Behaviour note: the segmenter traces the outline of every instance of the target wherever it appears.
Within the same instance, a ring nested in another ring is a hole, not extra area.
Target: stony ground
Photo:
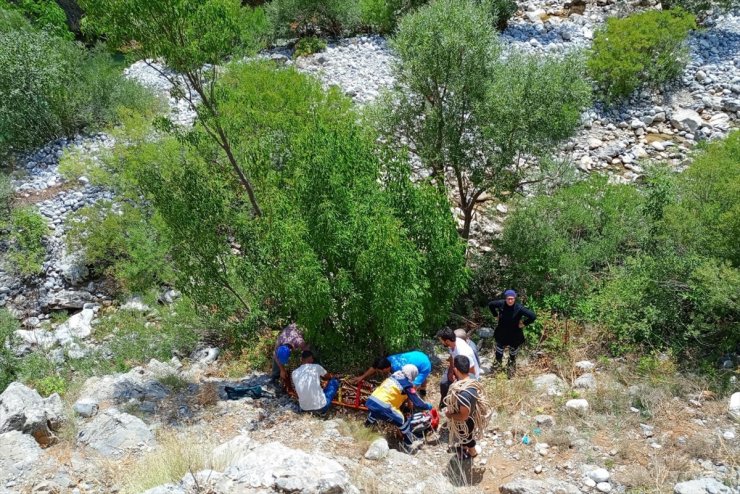
[[[680,377],[668,361],[648,373],[638,373],[633,363],[623,360],[575,361],[585,353],[571,350],[556,360],[543,355],[525,357],[514,379],[488,373],[483,380],[496,412],[481,442],[482,452],[474,462],[458,462],[448,450],[445,429],[427,436],[424,444],[413,456],[396,450],[396,437],[392,430],[365,430],[361,413],[337,408],[325,419],[299,413],[292,398],[275,393],[267,375],[256,371],[238,379],[227,379],[230,362],[219,362],[216,349],[205,349],[183,364],[176,359],[165,364],[155,361],[126,373],[90,378],[65,404],[55,396],[45,399],[16,383],[0,396],[0,442],[9,447],[0,448],[0,492],[138,493],[162,484],[147,494],[206,492],[272,492],[293,485],[291,492],[438,493],[498,492],[520,494],[622,492],[674,492],[678,494],[740,493],[740,446],[736,421],[740,416],[740,392],[733,396],[734,404],[707,391],[702,380]],[[261,385],[266,393],[262,399],[226,400],[224,385]],[[431,401],[436,402],[437,370],[430,381]],[[202,489],[196,490],[187,470],[191,469]],[[372,449],[378,458],[367,459]]]

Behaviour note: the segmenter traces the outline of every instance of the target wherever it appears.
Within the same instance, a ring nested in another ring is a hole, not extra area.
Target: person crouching
[[[378,386],[365,403],[369,411],[365,425],[373,425],[379,420],[394,424],[399,428],[403,436],[402,448],[408,453],[418,444],[417,439],[412,430],[412,418],[406,419],[400,409],[407,398],[411,400],[413,406],[425,410],[429,410],[433,408],[431,404],[423,401],[418,395],[413,383],[418,375],[418,368],[412,364],[405,364],[400,371],[395,372]]]
[[[339,389],[339,383],[337,379],[331,378],[322,390],[320,377],[327,376],[327,371],[320,365],[314,363],[314,358],[313,353],[309,350],[304,350],[301,355],[301,365],[293,371],[291,375],[294,388],[298,396],[301,411],[323,414],[327,412],[331,404]]]

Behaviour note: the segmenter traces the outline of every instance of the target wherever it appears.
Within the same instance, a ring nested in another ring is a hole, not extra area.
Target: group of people
[[[438,341],[449,350],[448,368],[441,378],[439,408],[447,419],[451,441],[455,443],[459,458],[471,458],[477,455],[476,440],[482,433],[491,414],[480,379],[481,371],[477,347],[465,330],[445,328],[437,332]],[[419,443],[413,429],[414,413],[407,416],[402,412],[403,405],[408,402],[416,409],[432,411],[433,405],[425,400],[427,380],[433,368],[429,358],[423,351],[413,350],[407,352],[376,358],[372,365],[361,375],[349,380],[355,384],[379,373],[387,376],[373,391],[365,402],[368,412],[366,425],[371,426],[379,421],[391,423],[398,427],[403,438],[403,447],[409,451]],[[306,412],[323,414],[329,409],[340,387],[340,382],[316,362],[315,350],[308,345],[296,324],[290,324],[279,333],[274,351],[272,377],[287,386],[291,383],[297,395],[300,409]],[[506,290],[503,299],[490,301],[488,305],[498,322],[494,332],[496,365],[502,369],[505,349],[509,348],[508,369],[510,377],[515,367],[517,354],[525,339],[523,328],[536,320],[534,312],[517,302],[517,294],[512,290]],[[293,370],[288,381],[287,365],[293,352],[300,352],[301,365]]]

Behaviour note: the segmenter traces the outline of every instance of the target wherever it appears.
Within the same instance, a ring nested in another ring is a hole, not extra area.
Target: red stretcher
[[[335,377],[339,382],[339,388],[337,394],[331,404],[339,406],[362,411],[368,410],[365,404],[367,398],[371,395],[375,388],[376,384],[368,381],[360,381],[356,384],[352,384],[348,378]],[[290,381],[287,391],[290,396],[297,399],[297,394],[291,382]]]

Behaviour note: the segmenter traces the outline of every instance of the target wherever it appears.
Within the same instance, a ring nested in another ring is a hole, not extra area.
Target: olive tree
[[[136,57],[145,60],[177,89],[176,94],[185,98],[196,112],[208,137],[214,141],[225,155],[239,182],[246,192],[255,217],[262,214],[252,181],[245,170],[244,164],[234,153],[232,147],[233,136],[225,131],[215,88],[220,75],[218,65],[230,56],[251,53],[258,47],[267,27],[263,11],[241,6],[240,0],[82,0],[81,5],[86,12],[85,27],[88,31],[104,35],[113,46],[126,49]],[[152,60],[161,59],[174,73],[162,70]]]
[[[431,178],[440,188],[453,190],[465,219],[459,234],[468,239],[476,204],[485,191],[501,199],[527,183],[524,164],[531,163],[531,156],[546,156],[547,151],[575,130],[582,110],[590,100],[590,89],[584,78],[580,61],[573,57],[543,58],[517,53],[502,54],[489,11],[474,1],[437,0],[404,18],[392,43],[399,57],[395,70],[398,85],[384,99],[378,112],[379,129],[385,129],[387,142],[409,147],[431,171]]]

